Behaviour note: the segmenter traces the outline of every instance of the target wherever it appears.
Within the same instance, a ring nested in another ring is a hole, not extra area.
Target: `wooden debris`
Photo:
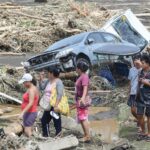
[[[1,93],[0,91],[0,96],[5,97],[5,98],[18,103],[21,104],[22,102],[22,101],[8,95],[4,93]]]
[[[4,114],[4,113],[2,109],[0,109],[0,116]]]
[[[13,111],[15,109],[11,107],[5,107],[7,108],[3,108],[3,112],[5,113],[9,113]]]
[[[1,116],[0,119],[7,119],[19,117],[20,114],[15,114],[13,115]],[[1,109],[0,112],[1,114]]]
[[[11,135],[12,133],[17,134],[21,134],[19,133],[23,132],[23,128],[21,124],[19,123],[13,123],[11,124],[7,127],[4,128],[4,131],[6,135]]]
[[[8,55],[13,56],[22,56],[27,54],[25,53],[20,53],[8,52],[0,52],[0,56],[10,56]]]
[[[36,16],[23,13],[19,12],[11,12],[9,10],[9,14],[10,13],[13,15],[14,14],[15,15],[24,16],[29,18],[36,19],[48,22],[50,22],[50,20],[45,19],[42,17],[40,17]]]
[[[61,79],[68,79],[77,77],[79,75],[74,71],[67,73],[61,73],[60,76]]]
[[[150,13],[143,13],[139,14],[136,14],[137,17],[147,17],[145,16],[150,17]]]
[[[19,9],[23,7],[19,6],[11,6],[7,5],[5,6],[0,6],[0,9]]]
[[[101,90],[91,91],[90,89],[89,94],[93,94],[97,93],[98,94],[102,94],[102,95],[111,93],[111,91],[109,90]],[[68,92],[74,94],[75,94],[75,91],[67,90],[66,88],[66,92]]]
[[[89,14],[86,4],[83,5],[83,7],[82,9],[79,5],[72,1],[68,0],[67,1],[68,3],[73,10],[75,10],[81,15],[85,17],[89,15]]]

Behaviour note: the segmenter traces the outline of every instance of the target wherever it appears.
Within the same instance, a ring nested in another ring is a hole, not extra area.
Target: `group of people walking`
[[[133,63],[134,61],[134,67],[131,68],[129,72],[129,76],[128,77],[130,81],[130,94],[128,102],[128,104],[131,108],[131,112],[132,114],[135,118],[136,119],[138,128],[139,128],[138,133],[138,138],[139,140],[143,140],[150,141],[150,56],[146,54],[144,54],[140,56],[134,58]],[[147,131],[146,128],[146,121],[147,123]]]
[[[59,105],[63,99],[64,95],[64,86],[62,81],[59,77],[60,72],[57,68],[53,67],[49,67],[47,70],[48,74],[48,78],[45,78],[45,76],[44,71],[40,73],[38,81],[38,86],[36,83],[31,74],[27,73],[23,75],[22,79],[18,82],[24,85],[25,86],[27,90],[23,96],[23,101],[21,106],[22,110],[22,112],[20,116],[23,120],[24,132],[29,138],[32,134],[32,128],[37,117],[38,108],[38,104],[43,100],[48,102],[49,106],[44,109],[44,111],[43,115],[41,119],[42,130],[42,134],[45,138],[50,136],[50,121],[53,120],[55,129],[56,131],[56,136],[61,136],[62,132],[62,128],[61,113]],[[79,141],[82,142],[90,142],[89,124],[88,119],[88,111],[89,103],[90,99],[88,95],[89,85],[89,78],[86,72],[88,70],[88,66],[83,62],[78,62],[76,70],[79,76],[76,82],[75,87],[76,91],[75,98],[77,113],[77,119],[79,124],[80,122],[84,132],[84,137]],[[54,89],[54,87],[56,92],[55,103],[52,107],[51,104],[50,106]],[[43,91],[41,95],[39,91]]]
[[[24,85],[27,89],[27,90],[23,96],[23,100],[21,108],[22,108],[22,112],[20,116],[23,120],[24,132],[29,138],[32,134],[32,128],[37,116],[38,107],[39,101],[42,101],[40,97],[39,91],[42,91],[42,97],[49,105],[44,110],[43,115],[41,119],[42,129],[42,134],[45,138],[50,136],[50,121],[53,120],[56,132],[56,136],[61,136],[62,132],[62,128],[61,113],[59,106],[64,96],[64,87],[63,83],[59,77],[60,72],[56,67],[51,67],[47,69],[48,74],[48,78],[45,78],[44,72],[41,72],[38,81],[38,87],[31,74],[25,74],[19,82],[19,83]],[[150,141],[150,56],[146,54],[141,55],[143,56],[134,57],[133,60],[134,66],[130,69],[128,78],[130,81],[130,94],[128,104],[131,108],[131,112],[135,118],[137,122],[138,128],[139,126],[138,137],[140,139]],[[82,142],[90,142],[90,137],[88,117],[88,108],[90,105],[90,98],[88,94],[89,86],[89,78],[86,72],[88,70],[88,66],[84,62],[80,62],[77,64],[76,71],[79,76],[75,84],[75,98],[77,114],[77,120],[81,125],[84,131],[84,135],[82,139],[79,140]],[[50,105],[52,100],[51,98],[53,94],[53,88],[55,88],[56,93],[54,105]],[[148,131],[146,130],[145,125],[145,116],[147,119],[147,127]]]

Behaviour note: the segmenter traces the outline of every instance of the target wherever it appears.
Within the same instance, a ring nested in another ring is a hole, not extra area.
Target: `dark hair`
[[[84,62],[81,62],[77,63],[77,66],[75,66],[83,72],[86,72],[89,68],[89,66]]]
[[[31,82],[35,87],[37,84],[37,82],[35,78],[33,78]]]
[[[59,69],[55,67],[49,67],[48,70],[48,72],[52,73],[54,76],[54,77],[58,78],[56,77],[59,77],[60,73],[60,69]]]
[[[150,56],[147,54],[143,54],[141,58],[141,61],[145,61],[144,62],[150,65]]]
[[[141,54],[138,54],[136,55],[133,56],[133,61],[141,59]]]

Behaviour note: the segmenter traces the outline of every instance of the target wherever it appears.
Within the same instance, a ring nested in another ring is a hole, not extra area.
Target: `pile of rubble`
[[[22,86],[18,84],[18,79],[19,81],[20,76],[22,76],[23,72],[24,71],[19,69],[18,71],[16,68],[15,68],[8,66],[4,66],[0,67],[0,93],[4,93],[9,95],[20,99],[22,96],[22,92],[23,94],[24,90],[23,86]],[[8,101],[5,101],[5,98],[0,96],[0,101],[1,103],[5,103]]]
[[[10,52],[39,52],[45,49],[51,44],[63,38],[85,31],[100,29],[103,24],[111,17],[116,13],[116,11],[112,11],[105,8],[97,4],[75,2],[72,0],[68,0],[64,1],[60,0],[51,0],[45,4],[41,4],[33,6],[22,6],[12,3],[8,3],[0,4],[0,20],[1,18],[0,27],[0,51]]]

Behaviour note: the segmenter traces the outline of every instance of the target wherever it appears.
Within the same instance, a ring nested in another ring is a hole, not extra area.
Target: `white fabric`
[[[138,86],[139,74],[141,70],[142,69],[138,69],[134,67],[132,67],[129,72],[128,80],[129,79],[131,83],[130,95],[136,95],[137,94]]]
[[[40,103],[41,108],[42,108],[47,111],[51,110],[50,109],[50,102],[51,90],[51,86],[50,82],[49,82],[46,87],[44,91],[44,93],[41,99],[39,105]]]
[[[19,84],[23,84],[25,82],[32,81],[33,78],[31,74],[27,73],[26,74],[25,73],[19,82]]]

